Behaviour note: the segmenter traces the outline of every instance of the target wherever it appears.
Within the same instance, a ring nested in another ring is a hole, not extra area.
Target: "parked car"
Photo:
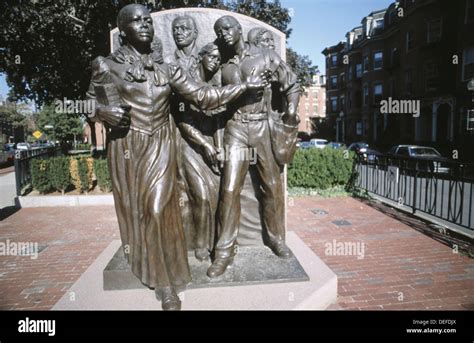
[[[329,142],[325,139],[311,139],[310,142],[311,146],[317,148],[321,149],[325,148],[328,143]]]
[[[312,147],[309,141],[303,141],[299,143],[299,148],[302,149],[307,149],[312,148]]]
[[[349,145],[348,149],[349,151],[353,151],[365,162],[371,163],[375,163],[378,161],[379,157],[382,153],[374,149],[369,148],[369,147],[368,143],[362,142],[357,142]]]
[[[21,143],[17,143],[16,148],[18,150],[31,150],[31,145],[29,143],[23,142],[19,142]]]
[[[407,161],[404,165],[411,169],[415,169],[421,171],[426,171],[438,173],[449,173],[449,162],[452,161],[448,158],[444,157],[434,148],[426,146],[408,145],[396,145],[390,149],[387,155],[391,157],[406,159],[413,159],[413,161]],[[394,160],[390,163],[394,164]]]
[[[346,147],[347,146],[343,143],[339,142],[329,142],[326,146],[326,148],[339,149],[345,149]]]

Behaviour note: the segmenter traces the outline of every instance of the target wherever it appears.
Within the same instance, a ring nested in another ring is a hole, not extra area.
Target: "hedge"
[[[106,159],[95,159],[94,162],[94,169],[97,180],[97,183],[101,190],[105,192],[110,192],[112,188],[112,187],[107,161]]]
[[[54,158],[39,160],[33,160],[30,165],[31,179],[32,187],[43,194],[53,191],[60,191],[63,195],[66,190],[72,186],[81,192],[87,192],[93,188],[94,184],[94,179],[97,180],[97,184],[102,191],[109,192],[112,188],[106,160],[95,160],[91,157],[56,157]]]
[[[325,148],[321,149],[311,148],[313,149],[298,149],[291,164],[288,167],[288,187],[295,187],[319,189],[322,190],[348,184],[352,173],[352,168],[354,155],[346,150]]]

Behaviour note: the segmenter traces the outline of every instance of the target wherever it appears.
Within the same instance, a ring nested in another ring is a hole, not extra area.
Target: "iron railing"
[[[426,215],[439,219],[443,222],[448,222],[469,230],[474,233],[473,189],[474,177],[474,163],[463,163],[449,160],[435,159],[394,157],[389,155],[377,155],[368,160],[359,158],[356,159],[356,186],[391,202],[395,202],[400,206],[411,208],[413,213],[421,212]]]
[[[17,196],[21,196],[23,188],[28,185],[31,181],[30,162],[34,159],[44,159],[61,155],[62,152],[60,147],[50,147],[46,148],[41,148],[29,150],[16,150],[15,153],[14,163],[15,169],[16,186],[16,190]]]

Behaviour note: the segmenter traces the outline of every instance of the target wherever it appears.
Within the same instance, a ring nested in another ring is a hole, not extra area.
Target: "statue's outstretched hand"
[[[106,106],[101,106],[97,108],[96,112],[98,117],[101,121],[105,122],[114,128],[121,129],[127,129],[130,125],[130,114],[129,112],[132,106],[128,105],[122,105],[118,106],[114,105],[108,105]]]

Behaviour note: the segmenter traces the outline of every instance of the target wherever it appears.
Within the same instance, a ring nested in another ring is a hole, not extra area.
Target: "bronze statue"
[[[282,183],[280,178],[281,166],[276,159],[273,152],[269,121],[272,114],[271,101],[271,89],[269,84],[263,93],[261,90],[248,92],[245,97],[227,105],[228,110],[233,117],[226,124],[224,135],[224,143],[228,157],[224,163],[218,213],[218,238],[215,248],[215,258],[207,273],[209,277],[213,278],[223,274],[228,266],[232,264],[235,253],[235,245],[238,232],[240,209],[240,194],[245,176],[249,168],[249,160],[243,159],[240,151],[251,148],[257,151],[257,169],[262,190],[262,197],[261,201],[267,244],[278,257],[285,258],[291,257],[292,253],[285,243],[285,234],[282,216],[284,205]],[[244,41],[240,24],[233,16],[224,16],[216,21],[214,28],[219,40],[226,48],[231,50],[234,56],[222,67],[222,85],[239,84],[251,75],[270,72],[272,76],[272,82],[278,83],[287,103],[282,122],[296,131],[299,119],[296,112],[301,90],[296,80],[296,76],[274,51],[250,45]]]
[[[172,32],[174,40],[177,46],[175,53],[175,59],[180,66],[185,70],[188,70],[196,68],[198,51],[196,44],[196,40],[198,33],[196,22],[192,17],[184,15],[185,16],[179,16],[174,19],[172,23]]]
[[[215,115],[226,109],[218,109],[213,112],[205,112],[197,110],[193,105],[183,115],[178,124],[183,140],[182,145],[182,163],[192,217],[192,237],[194,241],[195,257],[201,261],[207,260],[214,244],[216,226],[215,219],[218,202],[218,197],[220,181],[219,161],[218,160],[220,140],[219,133],[221,118]],[[196,79],[215,86],[220,84],[213,78],[219,69],[221,57],[217,46],[210,42],[199,51],[197,67],[189,72]]]
[[[87,97],[97,102],[94,120],[103,121],[109,130],[107,152],[116,210],[124,252],[134,274],[146,285],[153,288],[164,310],[180,309],[181,303],[176,291],[185,287],[191,278],[187,258],[187,249],[181,219],[177,188],[177,170],[176,127],[170,119],[170,98],[173,91],[203,110],[217,108],[238,98],[247,91],[263,88],[265,81],[260,75],[246,79],[243,83],[216,88],[195,80],[178,66],[158,62],[151,48],[154,35],[153,21],[147,8],[141,5],[131,4],[120,9],[117,20],[120,36],[121,46],[107,58],[99,57],[92,62],[92,78]]]
[[[275,50],[275,45],[273,36],[271,32],[266,29],[260,27],[256,27],[251,29],[248,33],[248,43],[257,47],[267,48],[273,50]]]

